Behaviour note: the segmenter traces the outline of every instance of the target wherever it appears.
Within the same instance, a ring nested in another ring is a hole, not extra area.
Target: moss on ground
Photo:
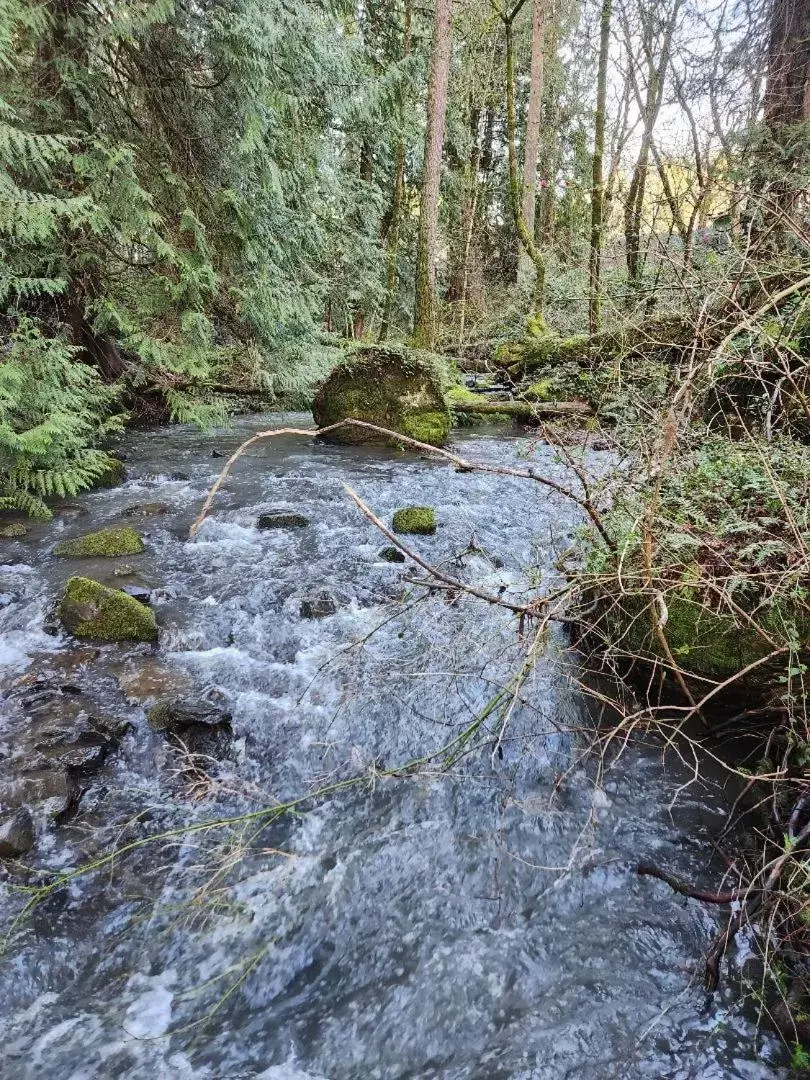
[[[56,545],[53,552],[54,556],[69,558],[96,557],[117,557],[138,554],[144,551],[144,544],[139,532],[126,526],[119,528],[107,528],[76,538],[64,541]]]
[[[76,576],[70,578],[57,608],[57,613],[65,629],[75,637],[100,642],[153,642],[157,640],[157,628],[154,611],[120,590],[111,589],[92,579]]]
[[[370,346],[355,350],[335,368],[316,396],[312,412],[319,427],[325,427],[348,418],[363,420],[397,432],[412,439],[432,445],[441,445],[447,441],[451,424],[450,411],[444,399],[444,376],[436,359],[429,354],[399,346]],[[397,441],[368,430],[347,427],[328,434],[329,441],[349,444],[381,442],[396,445]]]
[[[421,506],[412,506],[397,510],[393,516],[393,530],[398,533],[409,534],[432,535],[436,530],[436,518],[434,508]]]

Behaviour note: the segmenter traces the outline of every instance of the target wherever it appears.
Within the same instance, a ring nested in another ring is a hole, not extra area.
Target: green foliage
[[[378,296],[382,277],[380,189],[345,166],[343,140],[325,135],[341,129],[377,131],[409,75],[380,77],[358,92],[370,69],[364,41],[341,6],[258,0],[159,1],[107,0],[102,9],[86,0],[64,5],[24,0],[0,0],[0,308],[12,362],[4,365],[0,505],[43,514],[47,497],[82,490],[102,471],[104,441],[122,422],[119,403],[126,395],[160,394],[170,417],[184,422],[219,423],[227,412],[214,387],[223,381],[303,402],[306,385],[327,370],[335,356],[316,342],[324,305],[344,303],[346,317]],[[24,352],[35,357],[37,392],[25,398]]]
[[[121,414],[109,415],[117,401],[117,390],[104,385],[97,371],[88,364],[76,362],[76,349],[66,344],[61,336],[45,336],[36,324],[21,315],[12,333],[0,373],[0,509],[17,509],[33,516],[46,517],[50,514],[44,501],[53,496],[71,496],[95,484],[110,467],[110,458],[98,447],[101,441],[120,428]]]

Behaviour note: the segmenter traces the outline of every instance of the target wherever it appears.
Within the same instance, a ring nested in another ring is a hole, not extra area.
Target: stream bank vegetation
[[[0,511],[47,518],[60,499],[110,479],[116,441],[127,422],[218,422],[245,401],[275,408],[313,406],[324,437],[370,439],[437,456],[461,471],[499,471],[443,449],[452,423],[517,422],[554,447],[574,478],[570,487],[527,466],[500,470],[572,499],[584,526],[548,594],[520,603],[466,584],[404,543],[354,491],[347,494],[433,589],[468,593],[515,616],[524,649],[513,680],[464,734],[429,759],[447,764],[474,747],[496,754],[527,673],[554,621],[571,635],[577,683],[599,707],[592,745],[607,761],[632,739],[656,737],[695,766],[709,755],[739,781],[735,815],[748,835],[710,900],[730,909],[724,929],[707,953],[707,986],[716,988],[724,953],[742,927],[754,926],[765,963],[754,991],[802,1065],[810,1046],[810,721],[807,706],[810,598],[810,7],[790,0],[711,4],[690,0],[471,0],[464,3],[344,2],[0,0]],[[193,528],[195,533],[240,454],[258,439],[310,429],[278,426],[258,433],[229,460]],[[296,801],[241,817],[238,827],[257,828],[299,807]],[[704,901],[709,894],[655,866],[638,869]],[[300,802],[369,781],[366,775],[317,789]],[[34,901],[71,882],[72,871],[34,893]],[[133,846],[125,844],[87,869],[100,869]],[[594,448],[611,453],[590,476]],[[376,774],[407,775],[425,760]]]

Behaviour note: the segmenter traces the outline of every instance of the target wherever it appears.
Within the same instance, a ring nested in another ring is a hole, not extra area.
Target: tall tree
[[[396,145],[395,158],[393,192],[387,238],[387,260],[385,300],[379,335],[381,342],[386,339],[389,332],[397,282],[397,264],[405,186],[405,139],[400,132]],[[405,0],[402,52],[403,59],[407,59],[411,52],[413,0]]]
[[[524,149],[522,216],[528,233],[534,237],[534,230],[537,184],[537,172],[543,90],[546,19],[546,0],[534,0],[532,26],[529,97],[527,106]],[[519,256],[518,278],[523,284],[529,281],[534,265],[532,259],[522,246]]]
[[[808,179],[806,172],[810,157],[810,133],[805,126],[810,120],[810,3],[805,0],[771,0],[767,78],[764,106],[764,116],[772,145],[771,166],[775,174],[771,179],[775,216],[783,217],[792,213],[802,197],[806,197]]]
[[[505,81],[508,173],[509,177],[508,192],[513,221],[521,246],[533,264],[535,271],[534,300],[538,311],[542,311],[545,288],[546,265],[545,260],[532,232],[527,229],[523,214],[516,145],[517,130],[516,109],[516,82],[514,24],[517,17],[525,6],[526,0],[517,0],[511,8],[504,10],[496,6],[496,10],[504,26],[506,66]]]
[[[642,134],[638,153],[625,203],[625,238],[628,279],[632,287],[638,285],[641,273],[641,226],[650,156],[652,151],[654,131],[663,101],[665,80],[669,66],[672,41],[679,12],[684,0],[673,0],[671,8],[661,18],[657,12],[642,8],[641,44],[645,60],[646,90],[642,106]],[[632,56],[635,43],[625,16],[625,33],[628,55]],[[655,57],[656,37],[660,39],[658,43],[659,55]],[[631,68],[632,78],[637,79],[637,72]],[[641,88],[637,90],[641,99]]]
[[[603,0],[600,17],[600,42],[597,81],[597,94],[595,115],[591,202],[591,226],[589,272],[590,293],[589,302],[589,329],[592,334],[598,333],[601,321],[601,263],[604,217],[604,159],[606,116],[607,75],[612,11],[612,0]]]
[[[413,340],[418,346],[432,348],[435,340],[435,292],[438,234],[438,217],[442,162],[452,43],[452,0],[436,0],[435,6],[428,88],[424,162],[416,263],[416,280]]]

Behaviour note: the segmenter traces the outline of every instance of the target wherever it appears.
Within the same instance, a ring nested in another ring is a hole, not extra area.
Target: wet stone
[[[160,502],[149,502],[141,504],[136,504],[126,508],[122,512],[122,516],[128,518],[152,518],[166,515],[172,512],[174,508],[169,504]]]
[[[4,859],[17,857],[26,853],[33,847],[36,841],[36,835],[32,816],[27,808],[22,807],[12,812],[0,816],[0,858]]]
[[[205,701],[195,702],[178,699],[167,699],[157,703],[147,710],[147,718],[151,726],[171,741],[192,753],[214,757],[222,756],[226,752],[232,734],[231,713],[223,707]]]
[[[146,658],[139,659],[116,672],[117,683],[129,703],[142,703],[151,702],[187,691],[191,685],[191,680],[183,671],[169,666],[159,661]]]
[[[338,609],[338,605],[334,596],[326,590],[302,599],[300,606],[300,614],[302,618],[311,619],[317,619],[329,616],[336,613]]]
[[[310,520],[306,517],[302,515],[285,511],[272,511],[261,514],[258,518],[256,528],[263,530],[293,528],[302,528],[310,525]]]
[[[128,584],[121,586],[121,591],[137,600],[141,603],[148,606],[150,604],[152,596],[152,590],[147,587],[136,584]]]
[[[75,781],[66,769],[46,769],[28,770],[8,780],[0,781],[0,804],[15,808],[27,807],[34,808],[50,818],[59,820],[67,816],[77,803],[79,794]]]
[[[405,555],[397,548],[393,546],[385,546],[378,553],[380,559],[390,563],[405,563],[406,559]]]
[[[9,539],[19,538],[26,535],[27,529],[21,522],[13,522],[9,523],[0,524],[0,538]]]

